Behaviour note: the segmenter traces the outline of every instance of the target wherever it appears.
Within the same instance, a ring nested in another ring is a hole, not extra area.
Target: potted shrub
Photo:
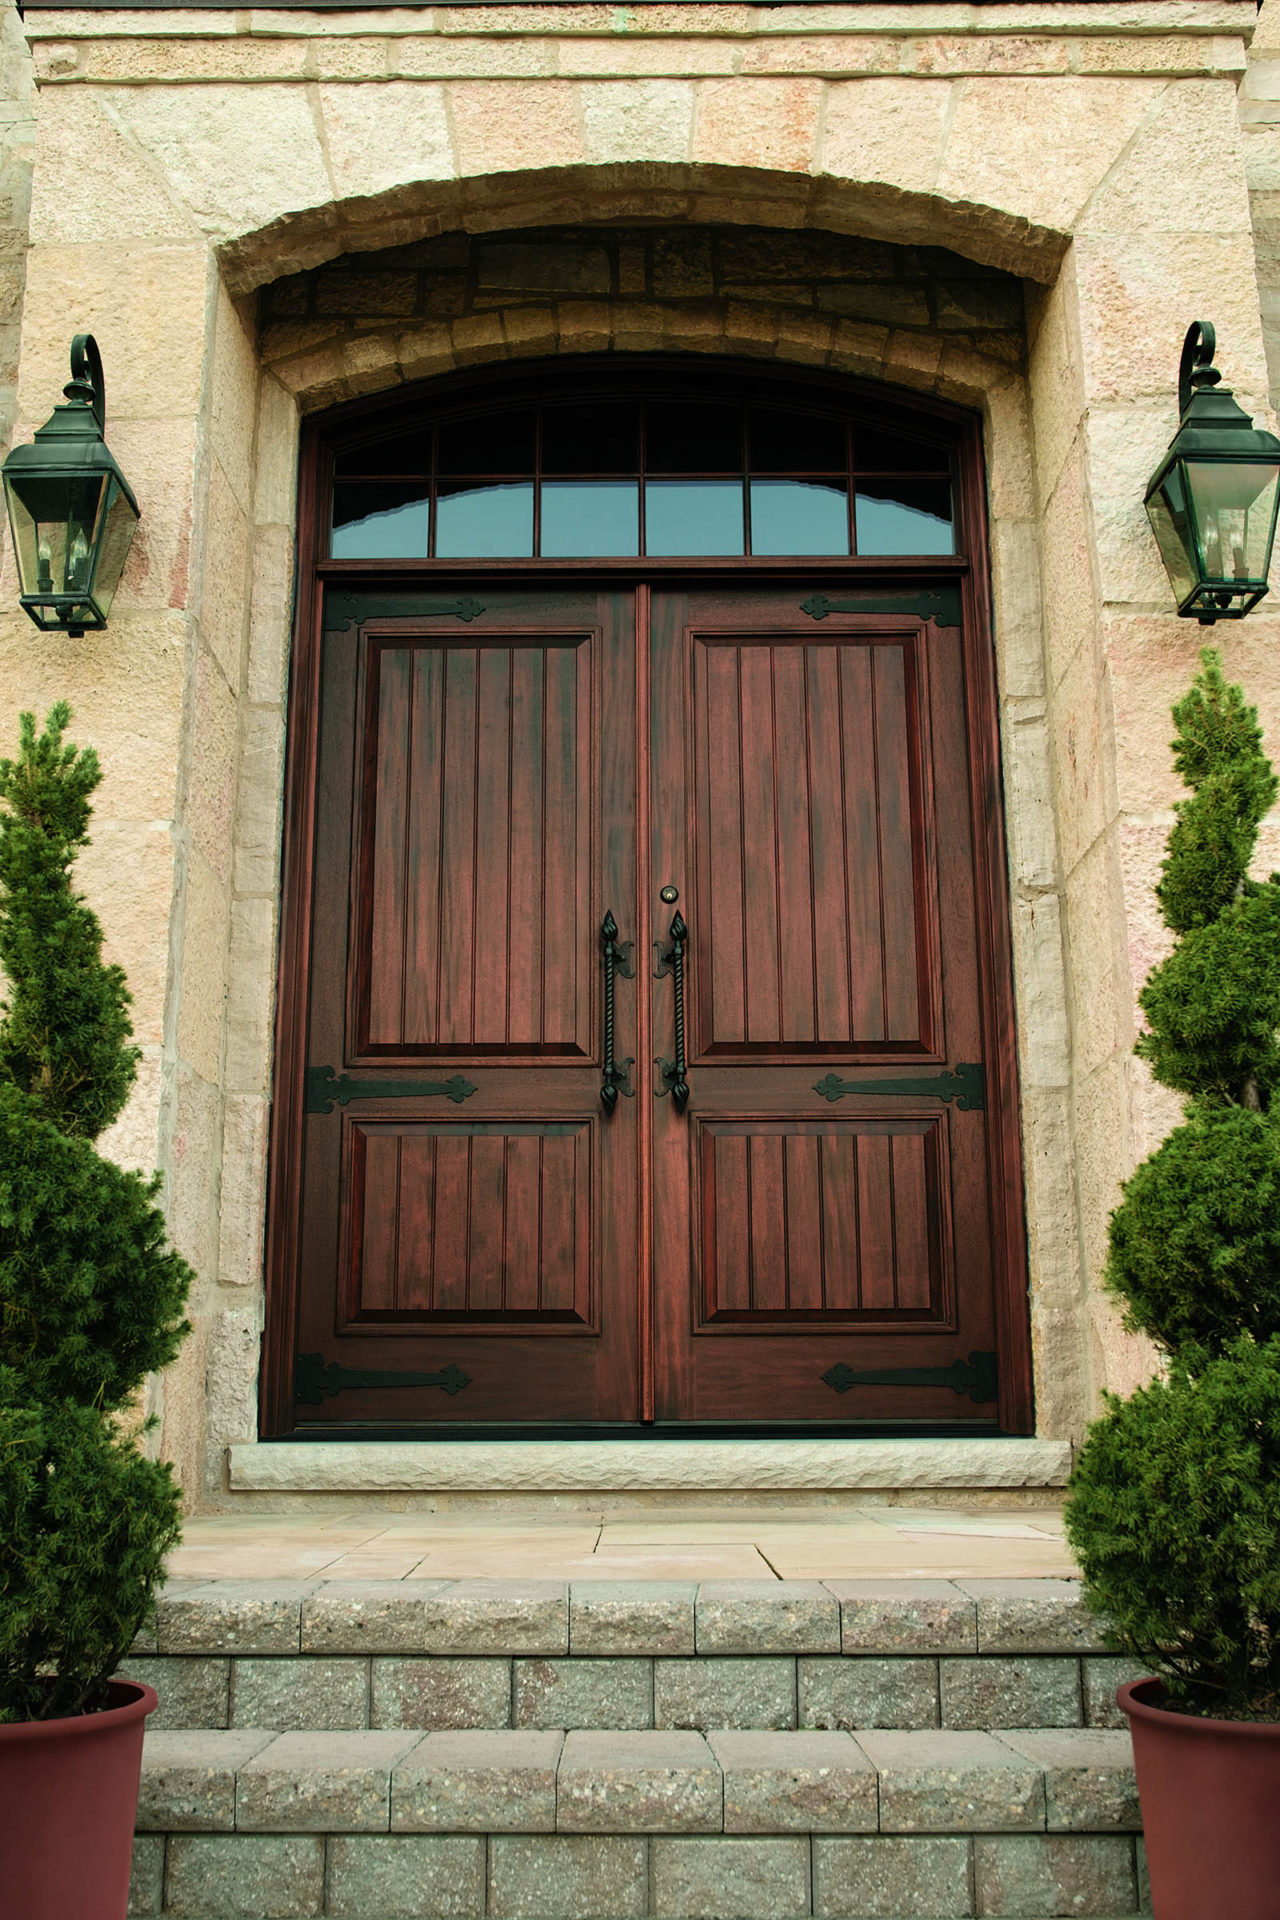
[[[122,1109],[137,1071],[124,975],[101,959],[101,926],[72,886],[71,864],[88,837],[91,797],[101,777],[97,757],[63,742],[70,711],[59,704],[41,734],[24,714],[17,759],[0,762],[0,966],[9,996],[0,1006],[0,1872],[5,1910],[32,1920],[124,1920],[144,1721],[157,1702],[152,1689],[112,1678],[148,1611],[167,1554],[179,1537],[179,1493],[168,1467],[145,1456],[139,1443],[147,1425],[134,1412],[145,1375],[171,1360],[186,1329],[181,1313],[192,1274],[167,1242],[155,1181],[123,1170],[95,1152],[94,1140]]]
[[[1271,1920],[1280,1908],[1280,984],[1280,876],[1261,884],[1248,876],[1258,828],[1278,793],[1253,711],[1207,649],[1193,689],[1175,707],[1175,765],[1192,796],[1178,805],[1157,892],[1164,918],[1177,938],[1170,956],[1153,970],[1140,997],[1147,1028],[1137,1045],[1160,1081],[1185,1097],[1185,1120],[1134,1173],[1110,1222],[1107,1284],[1123,1302],[1126,1326],[1152,1336],[1165,1361],[1159,1377],[1124,1402],[1110,1395],[1079,1456],[1070,1485],[1066,1525],[1093,1607],[1109,1622],[1108,1641],[1148,1667],[1153,1677],[1121,1687],[1118,1701],[1130,1720],[1157,1920]]]

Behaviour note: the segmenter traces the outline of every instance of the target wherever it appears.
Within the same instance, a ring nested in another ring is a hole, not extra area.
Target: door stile
[[[653,1034],[650,954],[647,927],[654,895],[649,828],[652,766],[650,725],[651,632],[652,596],[648,581],[635,585],[636,681],[636,874],[637,981],[636,985],[638,1138],[639,1161],[637,1310],[640,1371],[639,1393],[641,1422],[653,1423],[656,1404],[656,1363],[654,1313],[653,1130]]]

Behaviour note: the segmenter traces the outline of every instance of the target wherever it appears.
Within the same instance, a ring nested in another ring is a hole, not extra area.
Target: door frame
[[[989,1202],[999,1378],[998,1431],[1017,1436],[1035,1432],[1011,925],[981,417],[967,408],[860,379],[805,368],[696,358],[698,376],[746,398],[831,397],[885,426],[946,428],[954,443],[957,555],[934,558],[796,557],[344,561],[322,558],[334,441],[355,427],[390,426],[415,404],[579,397],[588,379],[599,392],[603,376],[687,376],[691,356],[635,354],[507,363],[448,375],[342,405],[304,420],[300,436],[294,617],[287,704],[278,959],[266,1202],[265,1313],[259,1396],[261,1439],[307,1437],[293,1425],[300,1189],[319,722],[323,594],[327,584],[410,590],[465,576],[546,586],[587,576],[636,585],[642,603],[654,582],[702,581],[727,573],[777,582],[791,578],[892,581],[897,591],[950,585],[960,593],[965,676],[970,708],[970,784],[981,1003],[989,1089]],[[650,1272],[652,1224],[646,1124],[642,1137],[639,1249],[642,1275]],[[648,820],[649,721],[646,684],[639,703],[639,808]],[[650,1287],[640,1287],[641,1338],[647,1336]],[[640,834],[642,899],[648,863],[648,831]],[[667,1429],[637,1424],[629,1436],[662,1438]],[[475,1439],[477,1430],[461,1426],[455,1437]],[[555,1437],[551,1423],[537,1437]]]

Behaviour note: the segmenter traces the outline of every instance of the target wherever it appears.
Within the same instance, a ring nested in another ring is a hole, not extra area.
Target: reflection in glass
[[[650,404],[646,412],[646,470],[650,473],[690,473],[741,472],[742,466],[741,414],[736,406],[681,402]],[[676,550],[689,553],[688,546]]]
[[[544,410],[542,429],[542,472],[546,474],[635,474],[638,470],[637,410],[633,405],[606,404],[550,406]]]
[[[749,460],[751,471],[781,473],[845,471],[847,466],[846,432],[843,422],[811,414],[773,409],[753,409],[750,416]]]
[[[877,470],[916,473],[923,472],[944,473],[950,468],[947,448],[939,443],[861,429],[855,426],[853,442],[854,464],[857,471]]]
[[[636,480],[593,480],[571,481],[549,480],[542,484],[541,555],[559,557],[638,555],[639,549],[639,486]]]
[[[882,480],[872,481],[862,479],[858,482],[855,505],[857,551],[861,554],[940,554],[954,552],[950,489],[945,481]]]
[[[739,554],[745,551],[744,534],[743,488],[741,481],[699,480],[646,481],[646,552],[651,555],[706,555]]]
[[[436,557],[531,557],[533,549],[533,482],[463,486],[442,484],[437,491]]]
[[[334,487],[333,526],[330,551],[334,559],[424,557],[428,554],[429,498],[426,483],[417,485],[341,484]]]
[[[751,480],[751,547],[754,554],[793,555],[841,555],[849,552],[848,499],[845,481]]]
[[[343,449],[335,457],[335,474],[339,477],[354,475],[430,475],[432,455],[431,427],[426,426],[412,433],[374,440]]]
[[[531,474],[534,466],[534,415],[532,411],[484,414],[441,425],[438,430],[438,473],[443,476],[494,474]]]

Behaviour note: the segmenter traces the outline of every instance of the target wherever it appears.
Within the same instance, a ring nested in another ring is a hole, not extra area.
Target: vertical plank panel
[[[539,1137],[531,1133],[513,1133],[507,1141],[504,1305],[511,1312],[536,1312],[539,1303],[538,1284],[541,1253],[540,1207],[541,1203],[540,1176],[541,1157]]]
[[[781,1038],[786,1042],[803,1045],[816,1039],[816,985],[814,965],[813,895],[810,837],[810,800],[811,780],[806,715],[804,650],[798,645],[780,642],[771,649],[773,673],[773,768],[777,842]]]
[[[879,799],[880,847],[883,899],[886,1003],[885,1022],[889,1038],[907,1041],[918,1039],[920,1030],[917,933],[904,649],[882,646],[874,649],[874,689]]]
[[[889,1137],[881,1134],[868,1133],[856,1137],[856,1151],[860,1245],[860,1305],[865,1308],[892,1308],[895,1304],[892,1180]]]
[[[486,647],[479,653],[476,805],[476,920],[474,952],[474,1037],[477,1044],[504,1044],[508,1032],[509,867],[512,740],[511,736],[512,650],[508,647]]]
[[[822,1308],[822,1227],[819,1191],[819,1139],[813,1134],[797,1134],[784,1137],[784,1165],[787,1236],[788,1305],[794,1310]]]
[[[849,969],[849,862],[846,856],[840,716],[839,649],[826,645],[806,648],[806,687],[809,745],[809,798],[813,879],[812,917],[814,946],[817,957],[817,1041],[849,1044],[852,1038]]]
[[[719,1134],[712,1139],[713,1195],[716,1253],[715,1276],[715,1306],[718,1311],[747,1311],[750,1306],[750,1250],[748,1238],[747,1141],[741,1134]]]
[[[444,727],[444,654],[441,648],[423,646],[414,649],[410,744],[412,788],[408,796],[408,921],[405,953],[404,1010],[404,1041],[410,1046],[433,1045],[437,1030],[442,862],[441,819],[442,740]]]
[[[533,1046],[541,1040],[542,918],[543,666],[542,648],[522,647],[513,650],[512,665],[510,896],[507,910],[510,960],[507,985],[510,1043],[516,1046]]]
[[[775,817],[772,749],[773,705],[771,650],[757,645],[740,649],[740,734],[742,743],[743,869],[747,988],[747,1038],[755,1044],[779,1041],[780,1034],[776,821]]]
[[[885,1037],[881,908],[880,843],[877,819],[877,783],[869,648],[852,645],[840,648],[841,707],[851,962],[853,1036],[860,1041],[878,1041]]]
[[[405,649],[384,649],[380,652],[377,689],[374,792],[366,798],[374,819],[365,821],[364,834],[372,834],[371,911],[369,966],[369,1042],[375,1045],[396,1045],[401,1041],[405,945],[406,826],[409,807],[409,768],[410,656]]]
[[[543,1141],[541,1231],[541,1307],[547,1311],[566,1311],[574,1307],[575,1285],[575,1260],[579,1203],[577,1154],[581,1138],[585,1152],[585,1128],[580,1136],[577,1132],[548,1133]]]
[[[363,1216],[360,1252],[360,1305],[368,1311],[391,1310],[396,1306],[396,1251],[399,1175],[399,1141],[394,1133],[374,1130],[358,1135],[353,1144],[356,1154],[363,1156]]]
[[[756,1311],[785,1309],[787,1302],[787,1238],[784,1214],[783,1146],[781,1135],[758,1134],[749,1137],[748,1149],[751,1237],[751,1302]]]
[[[892,1142],[892,1156],[896,1265],[896,1296],[898,1306],[904,1308],[928,1308],[931,1297],[928,1204],[925,1158],[926,1144],[922,1133],[896,1135]]]
[[[578,894],[577,814],[580,802],[578,790],[578,657],[576,648],[552,647],[546,653],[544,793],[545,849],[541,911],[544,966],[542,989],[542,1040],[549,1046],[571,1046],[577,1030],[578,953],[590,930],[579,923]]]
[[[737,648],[700,646],[706,728],[706,778],[708,785],[709,844],[707,849],[711,925],[708,935],[711,958],[711,1042],[721,1044],[741,1043],[745,1037],[745,937],[743,903],[742,803],[740,773],[741,744]]]
[[[858,1198],[855,1141],[850,1133],[837,1133],[822,1136],[820,1163],[822,1218],[823,1304],[828,1311],[853,1311],[860,1303],[860,1259],[857,1210]]]
[[[477,770],[476,707],[478,658],[474,648],[449,648],[446,657],[446,730],[444,741],[442,936],[438,1041],[443,1045],[466,1046],[473,1037],[473,949],[475,933],[476,787]]]
[[[505,1196],[505,1138],[500,1134],[476,1133],[471,1142],[470,1223],[470,1246],[468,1264],[468,1304],[470,1311],[497,1311],[503,1305],[503,1252]]]
[[[396,1305],[404,1311],[419,1311],[431,1308],[431,1263],[434,1202],[434,1138],[428,1133],[406,1131],[400,1141],[399,1211],[397,1229],[397,1276]]]
[[[442,1133],[437,1138],[434,1285],[434,1308],[442,1312],[461,1312],[466,1309],[468,1272],[470,1136]]]

